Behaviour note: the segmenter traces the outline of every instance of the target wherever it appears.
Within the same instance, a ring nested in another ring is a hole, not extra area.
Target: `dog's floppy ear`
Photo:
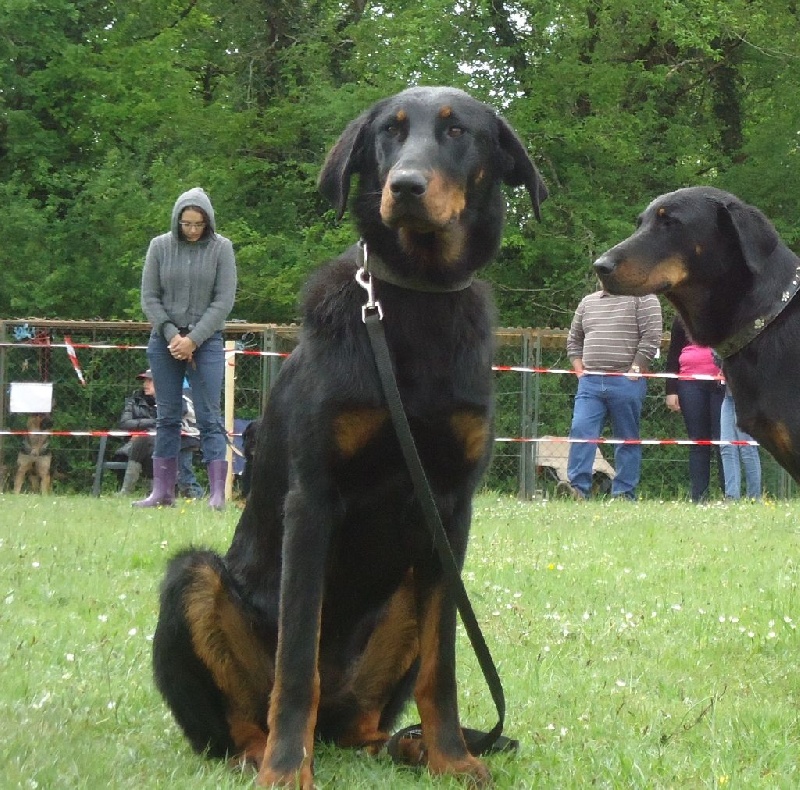
[[[503,178],[504,182],[512,186],[524,185],[529,193],[536,218],[540,220],[540,205],[548,196],[548,191],[539,172],[530,158],[522,142],[516,133],[502,117],[497,116],[500,146],[507,158],[507,166]]]
[[[318,189],[336,207],[337,219],[341,219],[346,209],[352,175],[360,171],[362,165],[363,147],[364,139],[374,113],[374,108],[363,113],[357,118],[350,122],[330,151],[324,164],[318,180]]]
[[[726,202],[724,206],[738,239],[739,245],[747,267],[755,274],[762,273],[767,259],[779,244],[780,238],[774,227],[762,212],[738,199],[733,199]]]

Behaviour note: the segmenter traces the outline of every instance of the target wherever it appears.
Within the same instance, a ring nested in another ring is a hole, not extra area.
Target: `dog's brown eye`
[[[390,136],[396,137],[400,135],[401,131],[400,124],[392,122],[388,124],[385,128],[385,132]]]
[[[454,125],[449,127],[447,131],[448,136],[454,138],[460,137],[464,132],[463,127],[458,126]]]
[[[669,227],[677,224],[676,218],[672,215],[668,214],[664,209],[658,212],[657,216],[660,225],[665,227]]]

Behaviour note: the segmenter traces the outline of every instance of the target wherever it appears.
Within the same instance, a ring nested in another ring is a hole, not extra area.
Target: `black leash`
[[[518,748],[518,741],[502,736],[506,709],[504,694],[501,681],[470,602],[438,511],[428,479],[422,466],[399,393],[382,324],[383,313],[380,304],[375,301],[371,277],[364,266],[357,272],[356,281],[367,291],[368,301],[362,308],[362,317],[365,323],[384,394],[405,461],[410,473],[415,491],[441,563],[448,590],[454,600],[497,710],[498,722],[488,733],[462,728],[468,749],[475,756],[496,752],[513,751]],[[421,737],[421,726],[417,724],[403,729],[394,734],[387,744],[388,753],[396,760],[399,755],[399,740]],[[364,261],[366,264],[366,251],[364,247]]]

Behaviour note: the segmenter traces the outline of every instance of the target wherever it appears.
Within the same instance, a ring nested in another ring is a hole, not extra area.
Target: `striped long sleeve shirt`
[[[660,345],[663,331],[662,311],[658,298],[654,295],[638,296],[616,296],[601,290],[582,298],[572,321],[567,340],[567,352],[570,360],[581,359],[586,370],[613,372],[627,372],[633,364],[640,365],[643,372],[649,369]]]

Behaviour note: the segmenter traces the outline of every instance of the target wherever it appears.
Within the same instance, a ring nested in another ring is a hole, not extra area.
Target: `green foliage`
[[[765,210],[792,244],[800,239],[793,187],[800,175],[797,145],[800,111],[793,97],[800,73],[798,14],[795,5],[766,0],[668,2],[655,6],[642,0],[490,3],[485,0],[383,3],[314,1],[205,0],[125,3],[90,0],[11,1],[0,10],[0,200],[4,208],[0,316],[139,318],[138,289],[143,255],[150,237],[166,229],[173,200],[181,190],[200,183],[211,192],[221,229],[237,243],[242,284],[236,313],[255,321],[278,322],[296,318],[297,291],[309,270],[354,240],[348,219],[337,229],[314,184],[325,153],[346,123],[377,98],[411,84],[455,84],[498,107],[519,131],[552,191],[541,224],[534,222],[524,191],[509,192],[509,222],[501,256],[486,274],[496,287],[502,325],[565,325],[578,299],[594,286],[590,261],[630,230],[636,214],[658,193],[698,182],[727,187]]]

